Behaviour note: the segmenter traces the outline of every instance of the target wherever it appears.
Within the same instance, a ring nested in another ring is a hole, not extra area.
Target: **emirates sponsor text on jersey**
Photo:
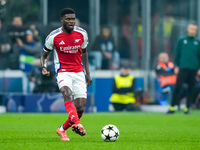
[[[65,53],[77,53],[78,52],[78,48],[79,50],[81,46],[80,45],[76,45],[74,46],[60,47],[60,51],[63,51]]]

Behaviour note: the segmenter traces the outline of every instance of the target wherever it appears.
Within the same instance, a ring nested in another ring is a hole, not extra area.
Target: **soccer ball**
[[[101,136],[104,141],[109,142],[114,142],[118,139],[119,135],[119,131],[117,127],[114,125],[111,124],[104,126],[101,131]]]

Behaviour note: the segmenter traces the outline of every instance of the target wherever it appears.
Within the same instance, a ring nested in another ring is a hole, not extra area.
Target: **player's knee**
[[[69,92],[65,91],[63,92],[62,93],[64,98],[64,102],[68,101],[72,101],[72,96]]]
[[[60,90],[64,98],[64,102],[68,101],[72,101],[72,91],[70,90],[71,89],[66,86],[63,86],[63,88],[62,86]]]

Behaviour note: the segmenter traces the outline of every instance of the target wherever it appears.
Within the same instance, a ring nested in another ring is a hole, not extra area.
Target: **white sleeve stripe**
[[[55,30],[50,33],[45,40],[46,41],[52,36],[60,32],[61,30],[61,28],[59,28]]]
[[[43,50],[44,49],[47,51],[51,51],[51,49],[50,49],[45,46],[44,46]]]

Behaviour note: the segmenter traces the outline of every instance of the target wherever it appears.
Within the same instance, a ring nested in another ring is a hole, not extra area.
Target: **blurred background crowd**
[[[129,62],[132,70],[143,70],[147,69],[154,72],[154,69],[158,61],[158,55],[162,52],[169,54],[169,61],[174,61],[174,51],[178,38],[187,34],[186,28],[190,21],[196,21],[197,25],[200,20],[198,11],[200,6],[199,0],[151,0],[149,6],[146,4],[146,0],[72,0],[61,0],[57,1],[51,0],[0,0],[0,63],[1,77],[5,77],[5,71],[10,70],[21,70],[27,78],[28,83],[27,88],[27,92],[41,93],[42,92],[58,92],[56,81],[52,80],[54,78],[53,57],[49,58],[50,62],[48,67],[52,71],[51,75],[48,79],[41,76],[41,70],[39,60],[42,50],[45,37],[53,30],[61,26],[59,14],[60,10],[65,7],[71,7],[76,11],[77,25],[83,28],[88,32],[89,40],[89,45],[88,50],[90,67],[95,71],[106,70],[108,71],[119,70],[121,65],[125,62]],[[143,43],[145,22],[144,18],[145,12],[144,7],[146,6],[150,9],[149,20],[149,24],[150,30],[149,34],[150,38],[149,51],[146,50]],[[149,66],[145,69],[145,61],[148,61]],[[149,60],[145,60],[147,52],[149,55]],[[1,87],[5,87],[2,79]],[[151,78],[151,74],[149,74],[148,79]],[[5,92],[3,88],[1,92]],[[200,36],[198,30],[198,37]]]

